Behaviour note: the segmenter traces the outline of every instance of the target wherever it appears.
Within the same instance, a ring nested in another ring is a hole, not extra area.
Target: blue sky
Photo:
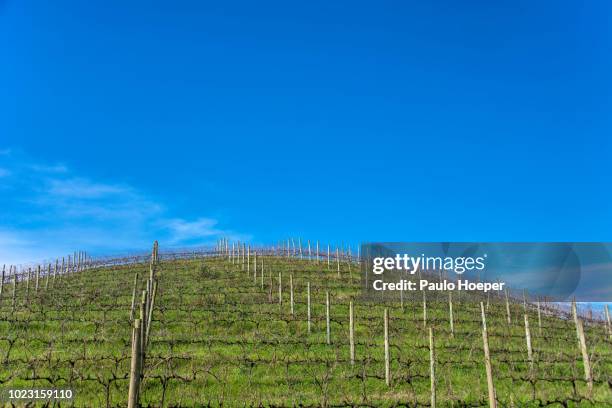
[[[0,262],[19,262],[59,255],[81,247],[100,254],[146,248],[154,238],[163,246],[201,245],[222,235],[264,243],[292,236],[333,242],[462,240],[477,241],[609,241],[612,228],[610,173],[612,38],[609,22],[612,6],[609,1],[573,2],[557,1],[301,2],[64,2],[0,0]]]

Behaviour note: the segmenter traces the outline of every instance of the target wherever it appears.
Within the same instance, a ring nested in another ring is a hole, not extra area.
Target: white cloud
[[[129,193],[129,189],[121,186],[101,183],[95,183],[83,178],[72,178],[68,179],[51,179],[49,182],[48,193],[53,195],[71,198],[85,198],[83,199],[100,198],[110,195]]]
[[[221,236],[244,240],[250,237],[220,227],[215,219],[202,217],[191,220],[171,214],[165,204],[130,185],[94,180],[76,174],[64,165],[50,165],[34,161],[22,155],[18,157],[1,157],[3,169],[15,175],[2,185],[8,198],[0,203],[0,210],[3,214],[0,225],[0,263],[20,263],[57,257],[81,249],[102,255],[147,250],[153,240],[158,240],[160,245],[173,246],[201,245],[212,243]]]

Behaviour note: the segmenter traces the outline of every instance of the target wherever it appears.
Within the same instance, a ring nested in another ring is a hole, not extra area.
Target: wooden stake
[[[311,331],[311,303],[310,286],[310,282],[308,282],[307,285],[307,328],[309,335]]]
[[[5,278],[5,265],[3,265],[1,278],[0,283],[0,297],[2,296],[4,284]]]
[[[278,294],[279,298],[278,301],[279,305],[282,305],[282,274],[283,273],[279,272],[278,283]]]
[[[141,323],[140,319],[135,319],[132,334],[132,348],[131,357],[130,376],[128,400],[128,408],[135,408],[139,406],[138,401],[138,396],[141,372],[140,374],[141,362]]]
[[[329,292],[326,292],[326,341],[329,346],[331,343],[330,322],[330,301]]]
[[[541,309],[540,300],[538,296],[537,305],[538,324],[538,331],[539,335],[541,335],[542,329],[541,313]]]
[[[137,283],[139,274],[140,273],[136,272],[134,278],[133,289],[131,305],[130,317],[130,321],[133,321],[134,319],[135,303],[136,299]]]
[[[422,303],[423,307],[423,326],[425,327],[427,323],[427,310],[426,297],[426,293],[424,289],[422,292],[423,299]]]
[[[483,327],[482,332],[483,341],[483,345],[485,360],[485,366],[487,378],[488,393],[489,399],[489,408],[495,408],[497,407],[495,391],[493,380],[489,346],[488,341],[488,336],[484,306],[484,305],[481,301],[481,310]]]
[[[294,315],[294,301],[293,282],[293,277],[291,273],[290,275],[290,311],[292,318]]]
[[[593,383],[592,372],[586,342],[582,320],[578,317],[576,321],[580,348],[582,355],[585,376],[585,380],[588,385],[589,398],[591,396],[593,389]]]
[[[16,276],[16,267],[13,271],[13,277],[12,304],[12,312],[13,314],[15,310],[16,294],[16,287],[17,283]]]
[[[606,304],[604,308],[605,309],[606,321],[608,331],[610,339],[612,339],[612,327],[611,318],[610,316],[608,304]],[[1,294],[1,289],[0,292]]]
[[[430,376],[431,398],[431,408],[436,408],[436,389],[435,366],[435,354],[434,343],[433,328],[429,327],[429,336],[430,358]]]
[[[453,292],[449,291],[449,315],[450,327],[451,337],[454,337],[454,323],[453,308],[452,297],[452,293]]]
[[[340,277],[340,260],[338,247],[336,247],[336,253],[337,265],[337,269],[338,277]]]
[[[528,318],[528,314],[526,312],[524,315],[525,329],[525,331],[527,350],[529,364],[531,373],[533,373],[534,365],[532,346],[531,337]]]
[[[390,386],[390,358],[389,347],[388,324],[388,310],[386,307],[384,310],[384,343],[385,365],[385,381],[387,386]]]
[[[508,290],[506,288],[505,293],[505,300],[507,316],[507,322],[510,326],[511,322],[511,318],[509,302]]]
[[[351,365],[354,365],[355,359],[355,353],[354,330],[354,308],[353,301],[350,301],[349,306],[349,332],[350,354],[350,359]]]

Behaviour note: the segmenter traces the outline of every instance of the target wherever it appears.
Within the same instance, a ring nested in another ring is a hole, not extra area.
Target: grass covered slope
[[[454,337],[450,332],[448,294],[427,300],[427,314],[425,323],[421,293],[417,294],[401,308],[398,302],[372,304],[360,301],[359,273],[355,265],[342,264],[339,276],[334,266],[329,271],[325,262],[266,257],[262,282],[260,257],[257,277],[242,264],[233,264],[224,258],[163,261],[157,272],[158,284],[140,398],[143,406],[186,406],[203,405],[248,406],[395,405],[426,406],[430,404],[430,366],[429,327],[433,327],[435,351],[436,393],[439,406],[482,406],[488,404],[479,303],[467,300],[453,301]],[[75,389],[75,406],[126,406],[127,400],[131,345],[130,305],[135,272],[139,272],[141,286],[148,275],[148,265],[131,265],[82,272],[62,277],[37,293],[20,282],[16,292],[16,308],[12,313],[11,285],[5,285],[0,312],[0,378],[3,387],[67,387]],[[533,370],[528,363],[522,304],[511,304],[512,324],[507,323],[505,303],[491,302],[486,312],[495,389],[499,405],[534,406],[612,406],[612,355],[610,338],[602,325],[585,325],[588,352],[593,368],[594,386],[589,398],[574,322],[543,314],[541,331],[535,310],[528,310],[534,354]],[[390,385],[385,384],[384,309],[389,311]],[[349,303],[355,302],[355,362],[351,365],[349,345]],[[330,344],[326,334],[326,292],[330,294]],[[307,319],[307,283],[311,294],[311,331]],[[291,311],[290,279],[293,285],[293,315]]]

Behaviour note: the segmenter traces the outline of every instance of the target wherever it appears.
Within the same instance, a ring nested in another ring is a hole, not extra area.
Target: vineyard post
[[[16,271],[14,268],[13,273],[13,281],[12,300],[12,312],[13,314],[15,310],[16,294],[16,288],[17,284],[16,275]]]
[[[336,251],[337,265],[337,269],[338,277],[340,277],[340,262],[339,251],[338,247],[336,247]]]
[[[58,266],[59,261],[57,258],[56,261],[54,269],[52,283],[52,287],[55,287],[55,283],[57,272],[59,265]]]
[[[273,296],[272,294],[273,290],[272,288],[273,284],[272,277],[272,272],[270,269],[269,274],[269,282],[268,295],[269,303],[272,303]]]
[[[330,321],[330,302],[329,291],[327,291],[326,294],[326,341],[329,346],[331,343]]]
[[[49,263],[47,268],[47,272],[45,282],[45,290],[49,289],[48,288],[49,280],[49,276],[51,272],[51,263]]]
[[[452,297],[452,293],[453,292],[449,291],[449,313],[450,327],[451,337],[455,338],[454,337],[454,323],[453,308]]]
[[[585,376],[585,380],[588,385],[589,397],[591,396],[593,389],[593,380],[590,362],[588,353],[584,331],[583,323],[581,319],[578,317],[576,321],[579,340],[579,344],[582,356]]]
[[[330,246],[328,243],[327,248],[327,265],[329,271],[330,269]]]
[[[609,336],[612,340],[612,327],[610,314],[608,304],[606,304],[605,307],[606,323],[609,335]],[[0,289],[0,293],[1,295],[1,291]]]
[[[307,328],[309,335],[311,331],[311,301],[310,286],[310,282],[307,282]]]
[[[311,246],[310,241],[309,239],[307,243],[308,247],[308,258],[311,262],[312,261]]]
[[[511,322],[511,318],[509,302],[509,297],[507,287],[505,290],[505,301],[507,317],[507,322],[510,326]]]
[[[38,292],[39,286],[40,270],[41,268],[39,264],[37,267],[36,279],[35,284],[35,290],[37,294]]]
[[[134,277],[133,291],[132,294],[131,308],[130,317],[130,321],[133,321],[134,319],[135,299],[136,299],[137,283],[139,274],[137,271]]]
[[[528,358],[531,373],[533,374],[534,364],[532,346],[530,330],[528,318],[528,314],[525,312],[524,314],[525,332],[526,341]]]
[[[29,302],[29,286],[30,276],[31,268],[28,268],[27,272],[26,287],[26,301]]]
[[[145,346],[148,344],[150,337],[150,330],[152,319],[152,313],[156,296],[158,282],[156,279],[153,284],[152,293],[150,300],[150,304],[148,306],[149,308],[147,314],[147,318],[146,335],[145,337],[147,342]]]
[[[317,239],[316,246],[316,262],[318,265],[319,261],[319,242]]]
[[[135,319],[132,334],[132,342],[131,359],[129,388],[128,399],[128,408],[136,408],[138,405],[138,395],[140,379],[141,355],[140,351],[141,349],[141,323],[140,319]]]
[[[403,313],[404,309],[404,301],[403,296],[404,298],[404,292],[403,285],[402,283],[401,285],[401,280],[400,278],[400,282],[401,286],[400,287],[400,307]]]
[[[423,299],[422,303],[423,307],[423,326],[426,327],[427,323],[427,310],[426,295],[426,291],[424,290],[422,291]]]
[[[294,275],[290,274],[290,311],[292,318],[294,315],[294,300],[293,281],[293,276]]]
[[[537,306],[538,324],[538,331],[539,335],[541,335],[542,327],[541,314],[541,310],[540,299],[538,295]]]
[[[433,329],[431,326],[429,329],[429,337],[430,359],[430,376],[431,398],[431,408],[436,408],[436,389],[435,366],[435,357],[434,340]]]
[[[249,243],[247,250],[247,275],[250,275],[250,259],[251,247]]]
[[[354,330],[354,308],[353,301],[350,301],[349,306],[349,332],[350,354],[350,359],[351,365],[354,365],[355,359],[355,353]]]
[[[241,265],[243,272],[245,269],[245,263],[246,243],[243,243],[242,246],[242,250]]]
[[[2,296],[4,284],[5,278],[5,265],[3,265],[2,272],[2,274],[0,282],[0,297]]]
[[[489,346],[488,341],[488,336],[485,312],[484,305],[481,301],[481,311],[483,327],[482,329],[483,345],[485,361],[485,366],[487,378],[488,393],[489,399],[489,408],[496,408],[497,406],[492,371]]]
[[[283,306],[282,305],[282,272],[279,272],[278,279],[278,287],[279,305]]]
[[[302,245],[301,236],[299,239],[299,252],[300,260],[303,260],[303,256]]]
[[[261,288],[263,291],[264,287],[264,259],[262,255],[261,264]]]
[[[147,318],[146,314],[147,310],[146,304],[148,296],[147,291],[143,289],[142,294],[140,308],[141,332],[140,350],[141,356],[141,360],[144,364],[144,359],[146,340],[146,326]]]
[[[389,347],[388,324],[388,310],[386,307],[384,310],[384,347],[385,369],[385,382],[388,387],[390,384],[390,366],[389,362],[390,358],[389,353]]]

